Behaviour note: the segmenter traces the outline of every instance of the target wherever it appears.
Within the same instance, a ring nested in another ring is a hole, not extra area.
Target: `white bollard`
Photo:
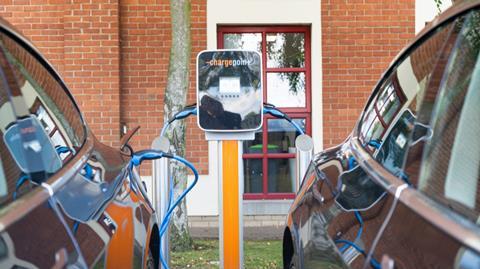
[[[313,139],[309,136],[304,134],[297,137],[295,141],[296,153],[296,179],[294,187],[295,194],[299,189],[302,181],[307,171],[313,155]]]
[[[157,216],[157,222],[160,227],[161,221],[164,217],[168,209],[168,204],[170,197],[170,159],[168,158],[161,158],[152,162],[152,203]],[[168,153],[169,146],[169,142],[167,138],[159,136],[160,137],[155,138],[152,144],[152,148],[156,150],[161,150]],[[166,232],[163,237],[160,246],[163,258],[170,265],[169,244],[169,239],[168,232]],[[163,268],[161,264],[159,268]]]

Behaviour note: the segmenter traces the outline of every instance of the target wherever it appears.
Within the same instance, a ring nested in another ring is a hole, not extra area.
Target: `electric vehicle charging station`
[[[221,161],[217,169],[219,188],[219,228],[220,250],[220,268],[243,268],[243,212],[242,207],[244,186],[243,171],[243,162],[241,158],[243,148],[239,141],[254,140],[255,132],[263,126],[263,114],[269,114],[277,118],[285,119],[292,124],[301,135],[296,138],[296,173],[297,179],[293,187],[296,192],[307,169],[313,154],[313,141],[292,119],[272,105],[263,103],[262,59],[259,53],[254,51],[234,50],[201,51],[197,57],[197,101],[196,106],[188,106],[173,116],[164,126],[159,137],[154,140],[152,144],[153,150],[147,150],[138,155],[134,161],[137,166],[144,159],[154,160],[152,174],[153,204],[161,222],[160,235],[160,259],[162,263],[161,268],[168,269],[169,255],[168,235],[163,236],[168,229],[168,223],[173,210],[198,181],[198,174],[192,164],[182,158],[168,153],[170,145],[164,135],[168,127],[173,121],[183,119],[191,115],[198,115],[197,120],[199,128],[205,131],[206,141],[217,141],[216,151]],[[195,181],[173,202],[172,184],[170,172],[170,159],[174,159],[184,164],[191,169],[195,176]]]
[[[242,174],[238,172],[243,170],[241,156],[242,146],[238,141],[254,139],[254,132],[263,126],[263,99],[262,62],[260,53],[253,51],[227,50],[201,51],[197,57],[197,108],[198,114],[197,121],[199,128],[205,131],[206,139],[212,141],[217,141],[217,151],[221,163],[218,168],[219,181],[219,222],[220,268],[243,268],[243,214],[242,210],[243,192],[243,181]]]
[[[262,127],[263,120],[262,73],[261,57],[259,53],[254,51],[226,50],[219,50],[215,51],[201,51],[197,57],[197,106],[198,116],[197,121],[199,128],[205,131],[206,139],[219,141],[226,140],[253,140],[254,132]]]

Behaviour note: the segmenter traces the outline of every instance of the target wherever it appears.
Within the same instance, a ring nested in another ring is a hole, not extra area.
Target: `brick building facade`
[[[167,77],[171,32],[169,0],[0,0],[0,15],[15,26],[32,41],[61,74],[73,93],[96,136],[106,144],[117,145],[124,125],[130,128],[140,124],[141,129],[131,142],[134,149],[147,148],[159,133],[163,123],[163,100]],[[195,101],[195,62],[198,51],[217,47],[217,27],[226,25],[245,26],[253,24],[259,26],[294,25],[309,26],[311,30],[311,97],[311,128],[317,151],[334,145],[345,139],[353,127],[364,104],[381,74],[401,48],[415,35],[415,0],[305,0],[299,1],[277,0],[246,1],[236,0],[191,0],[191,24],[192,42],[191,47],[189,104]],[[201,175],[209,175],[209,146],[194,119],[189,119],[187,130],[187,158],[195,162]],[[234,6],[238,6],[232,14],[226,12]],[[144,175],[149,171],[148,167],[141,170]]]
[[[415,27],[415,1],[358,1],[322,0],[322,7],[323,94],[324,140],[325,148],[339,144],[351,130],[357,119],[359,114],[371,92],[372,88],[378,80],[380,75],[405,44],[414,37]]]

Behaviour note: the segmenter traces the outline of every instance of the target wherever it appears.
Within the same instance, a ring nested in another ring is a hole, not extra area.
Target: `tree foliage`
[[[441,10],[442,0],[434,0],[435,3],[439,14],[440,12],[441,14]]]

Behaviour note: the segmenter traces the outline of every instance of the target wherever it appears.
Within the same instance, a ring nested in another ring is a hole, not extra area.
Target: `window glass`
[[[367,107],[359,124],[360,140],[366,148],[386,169],[400,177],[408,180],[402,172],[403,165],[407,150],[410,137],[414,129],[414,123],[417,117],[417,111],[421,104],[438,58],[447,38],[451,34],[452,24],[442,28],[413,50],[411,54],[404,58],[383,81],[380,85],[378,93]]]
[[[377,109],[379,114],[385,125],[389,125],[395,114],[399,111],[402,100],[401,98],[395,89],[400,87],[394,85],[395,82],[389,81],[388,85],[385,88],[384,95],[379,97],[377,104]]]
[[[244,159],[244,178],[245,176],[244,183],[244,193],[263,193],[263,178],[262,159]]]
[[[380,121],[378,117],[375,117],[373,122],[372,124],[366,133],[365,136],[366,141],[368,141],[368,144],[366,145],[371,145],[375,143],[376,142],[381,143],[380,137],[384,132],[384,128]]]
[[[417,113],[433,76],[437,61],[444,49],[444,44],[451,34],[452,24],[440,29],[427,39],[396,65],[380,84],[377,95],[372,97],[359,123],[359,139],[370,154],[390,172],[410,184],[410,178],[403,169],[405,160],[408,153],[410,137],[414,132],[417,119]],[[357,165],[350,170],[343,172],[339,177],[342,184],[342,190],[336,198],[337,203],[346,209],[363,209],[369,207],[381,198],[385,190],[377,184]]]
[[[267,102],[268,102],[278,107],[306,107],[306,99],[305,94],[306,90],[305,85],[305,73],[301,72],[283,72],[281,73],[267,73]]]
[[[56,136],[54,147],[63,146],[67,146],[71,156],[77,151],[82,144],[85,138],[84,127],[80,114],[72,100],[62,86],[38,60],[20,45],[5,35],[0,35],[0,46],[14,71],[17,84],[20,89],[23,100],[30,115],[35,117],[41,124],[49,138]]]
[[[47,179],[75,154],[81,146],[85,138],[84,127],[81,117],[72,100],[59,83],[40,62],[18,43],[0,31],[0,83],[0,120],[0,129],[1,133],[0,146],[1,161],[0,178],[0,202],[4,202],[10,199],[15,199],[28,191],[31,187],[39,184]]]
[[[262,33],[230,33],[223,35],[224,47],[226,49],[233,49],[252,50],[257,52],[262,53]]]
[[[371,135],[367,135],[373,123],[377,118],[377,115],[375,111],[372,107],[375,103],[376,102],[372,102],[369,106],[369,107],[366,111],[363,117],[364,118],[362,123],[360,126],[360,133],[362,141],[366,141],[367,142],[371,139]]]
[[[284,111],[300,126],[306,130],[306,126],[310,123],[310,87],[309,82],[311,74],[307,65],[310,55],[306,42],[310,39],[308,26],[236,26],[232,27],[223,26],[218,29],[220,38],[219,49],[242,49],[258,51],[262,56],[265,68],[262,69],[265,88],[263,93],[264,101],[272,104]],[[296,174],[293,166],[295,153],[295,137],[300,134],[286,121],[274,119],[265,115],[262,129],[256,131],[254,141],[243,141],[244,179],[245,199],[285,199],[294,197],[291,181]]]
[[[243,141],[243,149],[244,153],[254,153],[252,154],[258,153],[262,153],[263,138],[262,129],[260,129],[255,131],[255,135],[254,140],[251,140]]]
[[[17,164],[17,163],[8,149],[3,139],[7,126],[11,126],[15,121],[16,117],[14,113],[9,90],[8,90],[5,76],[0,75],[0,128],[2,137],[0,140],[0,203],[3,203],[9,199],[8,194],[12,195],[15,189],[15,184],[22,176],[22,172]],[[2,57],[0,55],[0,61],[2,61]],[[4,64],[6,62],[3,58]]]
[[[303,33],[266,33],[267,59],[267,67],[272,68],[279,68],[283,67],[287,68],[298,67],[305,67],[305,38]]]
[[[295,183],[295,174],[296,176],[295,164],[296,162],[294,158],[283,158],[279,159],[273,158],[268,160],[268,191],[272,193],[288,193],[293,192],[293,187]]]
[[[382,141],[382,144],[376,156],[376,160],[383,164],[384,167],[392,173],[399,177],[403,177],[402,172],[403,161],[406,153],[407,147],[407,143],[410,135],[413,129],[413,125],[415,118],[411,111],[407,109],[402,114],[396,122],[394,126],[384,141]]]
[[[480,213],[480,191],[478,182],[480,171],[480,113],[479,105],[480,101],[480,64],[477,59],[480,51],[480,14],[476,11],[469,14],[462,23],[457,25],[458,37],[445,71],[433,109],[432,117],[429,124],[425,128],[429,130],[423,153],[421,171],[418,186],[419,190],[435,200],[462,214],[476,222]]]
[[[269,150],[268,152],[277,153],[295,153],[295,140],[299,133],[292,124],[285,120],[281,119],[269,119],[267,122],[268,126],[267,127],[268,132]],[[305,131],[305,119],[293,119],[293,121]]]

